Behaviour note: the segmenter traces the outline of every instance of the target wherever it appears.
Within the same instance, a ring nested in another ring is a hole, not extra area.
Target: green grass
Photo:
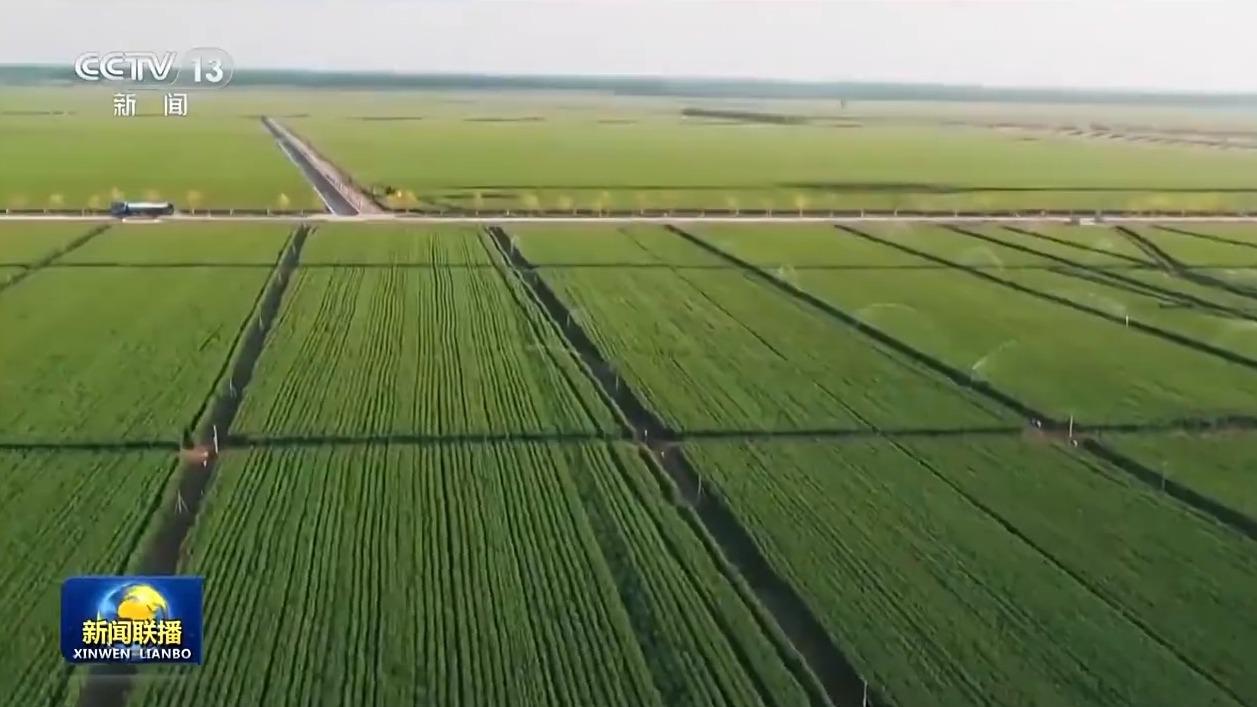
[[[878,347],[852,331],[754,281],[736,269],[672,269],[656,255],[657,268],[541,267],[542,275],[626,382],[674,428],[688,430],[743,430],[866,429],[870,427],[956,427],[998,424],[1002,417],[940,379]],[[581,252],[608,254],[613,249],[649,251],[653,247],[592,229]],[[669,244],[660,251],[686,263],[713,257],[665,230],[655,229],[649,237]],[[517,241],[525,256],[540,242],[542,258],[550,247],[544,235],[525,235]]]
[[[966,273],[945,269],[831,271],[798,269],[781,276],[851,315],[921,351],[994,386],[1045,413],[1061,419],[1072,415],[1085,422],[1144,421],[1253,412],[1257,407],[1257,397],[1251,385],[1252,373],[1241,366],[1209,357],[1127,327],[974,278]],[[832,237],[814,237],[814,248],[835,251],[884,246],[835,231]],[[714,242],[723,239],[726,249],[738,254],[740,236],[711,226],[702,233]],[[898,237],[893,230],[870,225],[861,229],[888,238]],[[906,263],[929,265],[929,261],[902,253]]]
[[[366,186],[389,185],[401,193],[397,206],[548,209],[641,208],[900,208],[906,209],[1117,208],[1239,208],[1257,204],[1257,184],[1250,178],[1257,161],[1253,155],[1178,147],[1146,146],[1044,137],[1028,140],[991,130],[964,127],[863,125],[859,127],[791,126],[686,120],[677,115],[633,115],[629,123],[608,124],[592,117],[561,113],[543,106],[530,112],[526,122],[480,122],[467,116],[427,116],[421,121],[366,121],[327,117],[292,119],[290,125]]]
[[[77,575],[125,573],[153,506],[174,463],[174,454],[162,452],[131,452],[117,453],[0,451],[0,572],[0,602],[20,609],[9,619],[10,633],[0,646],[0,703],[7,705],[57,705],[71,671],[59,651],[60,585],[66,578]]]
[[[163,440],[176,443],[184,426],[192,424],[269,273],[262,268],[120,268],[50,269],[35,273],[0,294],[0,425],[0,438],[9,441],[76,441]]]
[[[236,428],[254,434],[313,436],[403,434],[480,436],[494,434],[591,432],[612,427],[611,418],[565,347],[527,301],[519,285],[494,268],[386,268],[345,266],[332,268],[301,268],[294,277],[241,411]],[[451,254],[463,254],[464,240],[445,239]]]
[[[58,264],[186,265],[203,264],[253,265],[273,266],[293,227],[285,224],[173,223],[118,224],[57,260]]]
[[[177,670],[178,680],[140,680],[129,704],[139,706],[223,704],[388,705],[764,705],[805,703],[804,695],[741,598],[630,454],[598,447],[515,445],[347,446],[235,453],[225,460],[190,541],[182,571],[206,575],[207,662],[202,668]]]
[[[1219,434],[1199,436],[1126,435],[1106,437],[1104,441],[1149,469],[1161,473],[1168,479],[1188,487],[1253,518],[1257,518],[1257,468],[1253,465],[1257,454],[1257,442],[1250,434]]]
[[[68,223],[2,222],[0,226],[0,266],[9,265],[25,265],[34,263],[66,246],[89,231],[97,224],[76,222]]]
[[[138,117],[127,119],[110,117],[111,104],[109,94],[100,94],[98,108],[67,116],[0,116],[0,132],[6,136],[0,146],[0,208],[105,208],[112,199],[171,200],[180,208],[281,208],[323,210],[322,202],[256,118],[196,116],[195,98],[188,118]],[[161,107],[144,106],[143,101],[161,100],[157,95],[140,95],[141,108],[151,112]]]
[[[1237,704],[1037,549],[1018,538],[921,465],[918,459],[887,441],[852,441],[837,445],[810,443],[705,443],[686,445],[713,493],[724,496],[775,567],[791,581],[875,689],[900,705],[1180,705],[1232,705]],[[1016,461],[1047,477],[1060,471],[1019,448]],[[1062,524],[1083,534],[1087,528],[1072,517]]]

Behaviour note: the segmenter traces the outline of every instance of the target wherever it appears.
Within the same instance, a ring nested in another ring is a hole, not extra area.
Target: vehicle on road
[[[111,204],[110,210],[111,214],[119,218],[131,216],[153,216],[172,215],[175,211],[174,203],[168,202],[134,202],[116,201]]]

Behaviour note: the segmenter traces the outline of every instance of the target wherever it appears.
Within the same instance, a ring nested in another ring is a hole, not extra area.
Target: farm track
[[[25,269],[15,274],[8,280],[0,283],[0,292],[14,286],[26,278],[44,268],[54,266],[61,257],[84,245],[91,240],[109,229],[112,224],[102,224],[87,231],[82,235],[25,267]]]
[[[772,276],[758,267],[675,226],[669,226],[672,232],[713,254],[742,266],[746,272],[789,296],[813,307],[874,340],[936,372],[960,387],[972,390],[1041,428],[1050,437],[1064,439],[1069,427],[1063,421],[1054,419],[986,382],[975,380],[941,360],[863,322],[830,303],[795,286]],[[1174,494],[1174,498],[1249,537],[1256,539],[1253,530],[1257,521],[1236,510],[1183,488]],[[1095,439],[1085,439],[1079,448],[1129,474],[1134,478],[1156,488],[1162,487],[1160,475],[1149,476],[1138,463],[1107,447]],[[1247,427],[1253,420],[1245,417],[1241,426]]]
[[[299,259],[309,229],[299,227],[273,267],[273,275],[259,293],[255,306],[243,323],[232,351],[224,362],[213,387],[192,423],[199,449],[204,450],[203,462],[188,456],[178,468],[173,481],[177,504],[165,493],[150,512],[150,532],[145,535],[146,547],[136,549],[139,558],[134,571],[138,574],[176,574],[182,544],[193,525],[216,466],[216,455],[211,450],[219,430],[227,434],[264,343],[269,326],[274,321],[288,283]],[[133,665],[104,666],[89,673],[78,702],[79,707],[124,707],[131,689],[131,680],[135,672]]]
[[[1202,274],[1178,260],[1168,252],[1141,234],[1124,226],[1117,226],[1115,229],[1160,264],[1165,271],[1182,279],[1201,285],[1225,291],[1241,297],[1257,300],[1257,291],[1230,283],[1223,280]]]
[[[1127,317],[1123,317],[1061,296],[1049,293],[972,268],[962,263],[924,252],[906,245],[887,240],[849,226],[842,226],[841,231],[855,236],[941,265],[945,265],[988,282],[1120,325],[1126,326],[1177,345],[1257,371],[1257,360],[1230,350],[1214,346],[1206,342]]]
[[[803,686],[818,681],[825,695],[813,695],[813,703],[840,705],[858,704],[866,686],[852,665],[807,606],[797,591],[772,568],[747,531],[720,498],[702,494],[702,479],[674,443],[677,437],[642,401],[620,376],[534,267],[510,242],[510,237],[499,227],[490,227],[487,233],[507,266],[531,292],[556,330],[560,332],[599,388],[606,402],[621,415],[627,432],[639,443],[644,460],[653,468],[660,469],[669,478],[691,509],[706,536],[715,542],[714,559],[721,567],[731,562],[796,653],[803,658],[811,675],[798,675]]]

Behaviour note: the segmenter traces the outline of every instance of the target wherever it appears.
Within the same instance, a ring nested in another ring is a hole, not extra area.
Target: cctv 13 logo
[[[200,663],[202,659],[202,614],[203,578],[187,576],[84,576],[67,579],[61,587],[61,651],[70,663]]]

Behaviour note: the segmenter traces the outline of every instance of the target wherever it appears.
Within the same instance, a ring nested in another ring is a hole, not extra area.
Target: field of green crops
[[[1035,297],[834,228],[819,228],[778,236],[799,241],[792,246],[796,262],[807,262],[805,251],[841,253],[828,257],[887,266],[857,269],[811,269],[777,266],[782,278],[959,371],[983,380],[1059,420],[1072,416],[1084,422],[1149,421],[1241,414],[1257,410],[1257,391],[1252,384],[1253,371],[1236,363],[1208,356],[1128,326]],[[857,230],[891,242],[931,240],[930,248],[962,265],[980,259],[1007,268],[992,246],[931,227],[907,229],[862,224]],[[758,240],[775,236],[770,231],[706,226],[698,232],[737,255],[746,241],[752,258],[764,247]],[[1103,294],[1064,292],[1061,297],[1111,308]],[[1228,325],[1199,322],[1222,337]],[[1023,265],[1039,256],[1022,254]],[[1063,285],[1047,284],[1048,292]],[[1021,270],[1013,277],[1027,279]]]
[[[801,704],[805,694],[756,618],[670,507],[663,503],[645,468],[628,449],[567,445],[492,444],[418,447],[374,445],[242,454],[223,467],[213,500],[189,541],[190,559],[184,570],[208,576],[206,619],[215,629],[206,650],[217,658],[182,681],[145,681],[133,705],[322,704],[748,705]]]
[[[656,225],[510,225],[499,239],[473,225],[317,224],[307,235],[282,224],[80,224],[0,227],[0,276],[23,274],[0,295],[0,603],[27,607],[0,657],[0,705],[72,704],[99,685],[60,661],[52,632],[60,579],[79,572],[119,572],[147,558],[165,521],[181,513],[173,499],[182,435],[205,417],[226,379],[241,380],[214,465],[188,467],[211,482],[167,570],[206,576],[206,663],[198,668],[141,668],[125,707],[216,705],[845,705],[826,678],[852,671],[882,706],[1257,705],[1251,658],[1257,646],[1257,543],[1245,519],[1256,522],[1257,300],[1196,271],[1245,268],[1244,228],[1210,233],[1233,243],[1139,228],[1183,263],[1174,268],[1110,227],[686,226],[689,237]],[[1018,404],[1078,425],[1077,437],[1026,418]],[[639,401],[673,438],[649,436],[626,400]],[[1156,474],[1197,495],[1163,490]],[[837,653],[818,649],[807,621]],[[249,376],[224,375],[245,360]]]
[[[173,444],[198,413],[268,277],[268,269],[248,267],[140,267],[124,265],[86,268],[63,266],[59,260],[5,289],[0,297],[0,397],[0,440],[8,442],[102,442],[163,440]],[[125,261],[132,249],[129,230],[113,239],[118,251],[107,258]],[[171,238],[185,227],[168,227]]]
[[[197,117],[194,113],[186,118],[162,118],[159,95],[144,94],[140,107],[150,114],[131,118],[111,118],[111,95],[100,93],[97,101],[73,115],[0,115],[0,192],[0,208],[25,209],[105,208],[115,199],[175,201],[181,209],[212,208],[273,208],[323,210],[323,203],[257,119],[239,116]],[[159,101],[155,107],[142,105],[143,98]]]
[[[291,120],[291,126],[365,186],[394,189],[391,206],[470,209],[493,208],[572,210],[703,208],[734,209],[1026,209],[1030,208],[1189,209],[1251,208],[1257,204],[1257,185],[1251,177],[1257,158],[1245,153],[1070,139],[1046,135],[1031,138],[990,129],[933,125],[902,125],[856,119],[799,126],[682,117],[679,106],[642,111],[621,103],[593,113],[568,111],[541,105],[486,114],[482,106],[469,105],[463,114],[414,115],[412,119],[377,120],[322,114]]]
[[[89,231],[92,226],[79,223],[0,223],[0,265],[7,266],[32,264],[68,245]]]
[[[1057,451],[1023,444],[850,442],[841,444],[704,442],[690,450],[768,553],[802,590],[831,630],[842,638],[869,679],[897,704],[1234,705],[1233,694],[1255,695],[1245,663],[1257,633],[1240,615],[1252,616],[1251,591],[1257,560],[1251,543],[1125,483],[1116,472],[1087,469]]]
[[[71,575],[124,573],[173,464],[173,455],[163,452],[122,452],[18,451],[0,450],[0,602],[19,608],[9,620],[11,632],[0,648],[0,705],[59,705],[69,669],[60,654],[56,629],[60,613],[60,583]]]
[[[452,229],[440,234],[392,235],[400,240],[385,249],[382,240],[367,240],[351,265],[324,266],[363,233],[373,239],[369,225],[317,231],[307,246],[314,263],[301,262],[272,338],[258,365],[257,383],[244,405],[237,428],[247,434],[315,438],[328,435],[467,436],[594,433],[611,425],[610,416],[553,331],[546,328],[517,285],[488,263],[488,255],[475,228]],[[371,258],[405,259],[393,267],[371,267]],[[445,266],[435,267],[422,262],[428,258]]]

